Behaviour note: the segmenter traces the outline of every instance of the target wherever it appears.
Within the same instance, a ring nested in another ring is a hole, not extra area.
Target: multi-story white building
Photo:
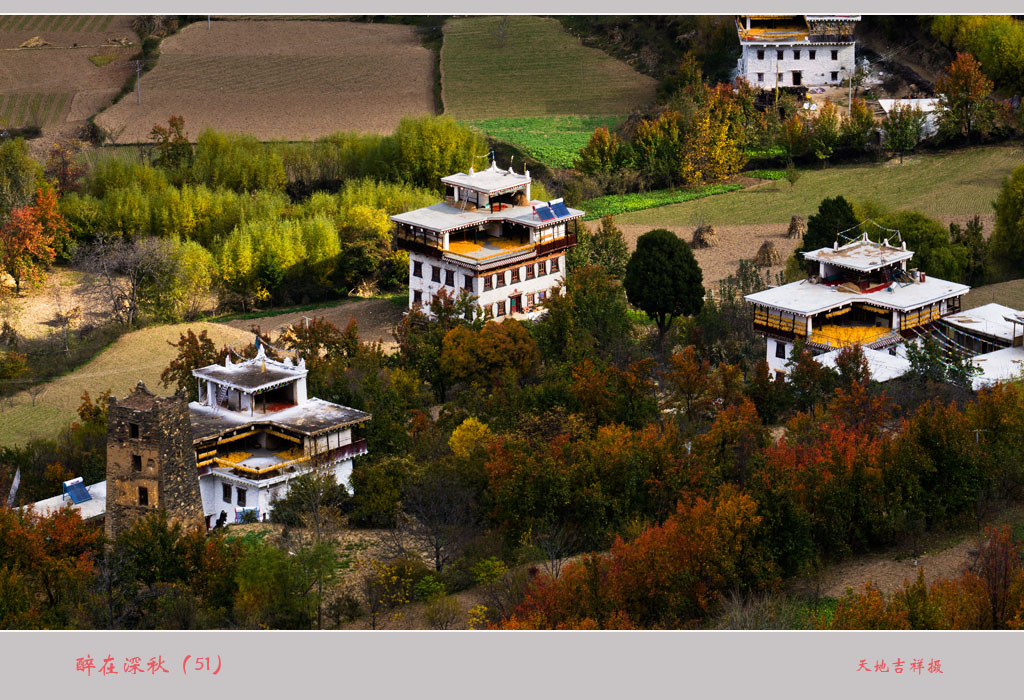
[[[849,80],[855,68],[855,44],[853,32],[860,15],[740,15],[736,21],[742,51],[737,72],[752,86],[767,89],[788,86],[810,86],[837,85]]]
[[[366,440],[353,438],[352,427],[371,419],[370,415],[361,411],[307,396],[305,362],[300,359],[296,365],[288,358],[280,362],[266,358],[262,344],[255,358],[235,363],[228,358],[224,365],[212,365],[192,371],[199,384],[199,400],[188,404],[204,513],[209,527],[225,515],[233,523],[244,510],[254,510],[260,519],[268,514],[274,502],[285,495],[291,480],[316,468],[333,474],[338,482],[348,485],[353,467],[353,458],[367,453]]]
[[[474,297],[484,315],[495,318],[535,316],[541,312],[543,303],[565,279],[565,252],[577,242],[577,224],[585,212],[568,208],[561,199],[548,202],[531,200],[530,191],[532,181],[528,170],[522,174],[500,169],[493,161],[489,169],[479,172],[460,173],[442,178],[446,191],[445,202],[392,216],[396,226],[396,245],[410,253],[409,308],[421,308],[428,313],[431,300],[443,289],[450,296],[468,295]]]
[[[895,349],[907,339],[932,332],[940,318],[960,310],[962,296],[969,291],[969,286],[931,277],[915,269],[907,271],[907,263],[915,254],[905,246],[896,247],[887,240],[876,244],[866,234],[848,244],[802,253],[812,274],[806,279],[748,295],[746,299],[755,305],[755,328],[767,338],[766,361],[776,376],[785,375],[795,340],[800,337],[814,354],[820,354],[855,345],[871,350]]]

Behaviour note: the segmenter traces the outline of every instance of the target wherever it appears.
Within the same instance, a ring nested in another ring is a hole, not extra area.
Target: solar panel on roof
[[[568,209],[564,202],[557,202],[553,204],[552,203],[551,208],[555,215],[560,218],[569,216],[570,214]]]
[[[552,212],[551,208],[547,206],[537,208],[536,212],[541,221],[548,221],[556,218],[554,212]]]
[[[76,505],[86,501],[91,500],[91,496],[86,489],[83,483],[80,482],[67,485],[67,491],[71,499]]]

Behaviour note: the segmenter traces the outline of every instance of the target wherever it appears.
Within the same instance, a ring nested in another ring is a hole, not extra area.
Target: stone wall
[[[107,457],[107,498],[106,533],[111,539],[128,528],[137,520],[158,509],[165,509],[171,522],[180,523],[183,528],[205,528],[188,406],[183,396],[158,397],[149,392],[141,382],[134,391],[121,401],[110,398],[108,414]]]

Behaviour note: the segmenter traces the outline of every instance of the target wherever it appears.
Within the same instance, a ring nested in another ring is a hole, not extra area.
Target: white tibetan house
[[[267,358],[261,344],[257,357],[237,363],[227,359],[224,365],[212,365],[192,371],[199,384],[199,400],[189,405],[192,433],[204,512],[209,527],[220,521],[236,522],[247,511],[254,511],[258,519],[266,519],[275,501],[286,495],[291,480],[316,468],[331,473],[339,483],[349,484],[354,458],[367,453],[366,440],[353,437],[352,428],[369,420],[372,416],[361,411],[307,396],[306,389],[307,370],[302,359],[296,365],[289,359],[277,361]]]
[[[840,85],[849,80],[855,68],[855,44],[853,32],[860,15],[741,15],[737,17],[736,26],[741,46],[741,56],[738,63],[738,74],[754,87],[769,89],[781,87]]]
[[[584,215],[584,211],[568,208],[561,199],[546,202],[531,199],[531,179],[529,170],[517,174],[512,168],[500,169],[493,160],[488,170],[459,173],[442,178],[446,191],[445,200],[434,205],[391,216],[396,226],[394,245],[409,252],[409,309],[420,309],[429,314],[430,302],[442,291],[454,298],[464,295],[474,296],[483,316],[498,319],[506,317],[531,318],[542,313],[544,303],[564,281],[566,272],[565,252],[576,244],[578,222]]]
[[[755,307],[755,327],[766,339],[766,361],[777,377],[785,376],[795,342],[799,337],[816,356],[856,344],[866,349],[897,353],[897,347],[909,339],[932,332],[940,319],[960,311],[962,298],[969,290],[969,286],[928,276],[923,272],[906,267],[914,254],[904,243],[898,247],[885,240],[878,244],[865,234],[848,244],[802,253],[811,274],[805,279],[745,296]]]

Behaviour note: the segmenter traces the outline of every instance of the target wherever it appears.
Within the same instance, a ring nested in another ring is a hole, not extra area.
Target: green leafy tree
[[[659,348],[673,320],[680,315],[690,316],[699,312],[703,305],[704,290],[702,272],[688,245],[672,232],[665,229],[655,229],[644,234],[637,240],[637,247],[628,263],[624,283],[629,302],[646,313],[657,324]]]
[[[993,261],[1005,273],[1017,273],[1024,265],[1024,164],[1016,168],[1003,182],[994,204],[996,219],[993,234],[990,242]]]
[[[807,231],[804,236],[802,244],[796,253],[812,251],[825,247],[831,247],[836,240],[839,232],[845,231],[859,224],[852,207],[846,199],[840,195],[833,198],[824,198],[820,204],[817,212],[809,217],[807,223]]]
[[[579,233],[577,245],[567,253],[567,265],[570,273],[587,266],[598,266],[603,268],[612,276],[620,279],[624,277],[629,255],[629,251],[621,230],[616,225],[613,217],[609,215],[603,217],[597,229],[592,231],[585,227]]]
[[[897,101],[882,123],[882,129],[885,135],[883,145],[888,150],[899,154],[902,165],[904,153],[914,150],[921,141],[925,124],[925,115],[917,106],[905,105]]]
[[[849,117],[843,121],[841,128],[841,146],[855,153],[865,153],[871,148],[872,136],[876,128],[873,113],[867,106],[866,101],[862,98],[854,98],[851,108]]]
[[[468,172],[470,167],[490,166],[476,157],[486,153],[488,149],[479,135],[449,117],[426,116],[417,118],[406,117],[401,120],[393,136],[396,151],[393,163],[399,178],[416,186],[438,190],[444,190],[440,178],[459,172]]]
[[[949,234],[953,244],[961,247],[967,252],[967,266],[962,277],[964,283],[974,287],[986,284],[989,278],[989,243],[983,235],[983,224],[979,215],[976,215],[962,227],[954,222],[949,224]]]
[[[628,342],[631,325],[625,296],[622,285],[601,268],[588,267],[569,275],[557,294],[552,294],[545,304],[546,315],[534,325],[533,330],[540,346],[542,356],[546,361],[574,363],[588,357],[611,357],[620,353]]]
[[[26,143],[22,138],[0,142],[0,224],[5,221],[13,210],[30,206],[38,187],[42,184],[42,172],[38,165],[31,157]]]

